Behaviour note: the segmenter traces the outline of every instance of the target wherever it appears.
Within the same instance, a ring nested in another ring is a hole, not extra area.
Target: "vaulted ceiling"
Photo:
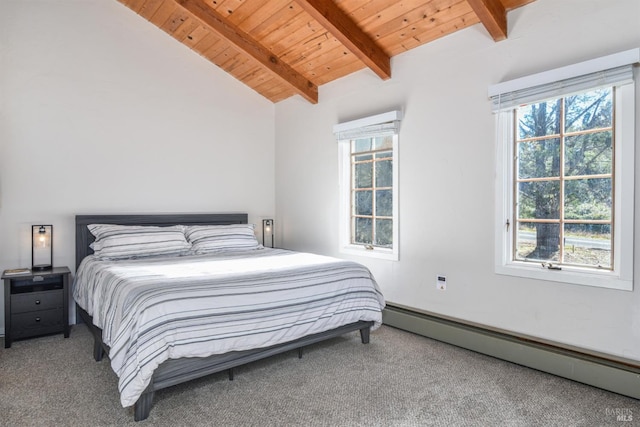
[[[298,94],[312,103],[318,103],[318,86],[368,67],[382,79],[392,78],[391,57],[459,30],[480,23],[496,42],[507,38],[507,11],[524,5],[535,0],[221,0],[117,0],[125,5],[194,51],[206,58],[274,103]]]

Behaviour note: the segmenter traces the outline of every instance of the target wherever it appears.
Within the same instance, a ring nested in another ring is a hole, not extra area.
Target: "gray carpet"
[[[563,379],[385,326],[372,333],[370,345],[361,345],[357,332],[306,348],[303,358],[299,360],[295,351],[238,368],[234,381],[228,381],[226,372],[157,392],[151,414],[146,421],[134,423],[132,409],[120,407],[117,382],[107,359],[96,363],[92,358],[92,339],[85,326],[74,326],[68,340],[59,335],[14,342],[11,349],[0,349],[0,426],[106,426],[110,425],[163,426],[604,426],[640,425],[640,401]],[[617,421],[618,414],[631,415],[633,421]]]

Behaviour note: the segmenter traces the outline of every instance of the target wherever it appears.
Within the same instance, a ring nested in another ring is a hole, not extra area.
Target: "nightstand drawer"
[[[16,278],[11,280],[11,288],[10,292],[13,294],[17,294],[33,292],[38,292],[63,289],[63,275],[38,275],[36,274],[31,277],[23,278]]]
[[[63,308],[63,289],[58,290],[43,292],[34,292],[11,295],[11,306],[12,314],[31,312],[59,308]]]
[[[14,338],[20,338],[35,335],[57,332],[63,329],[63,309],[52,309],[40,311],[18,314],[12,314],[11,319],[12,323],[11,328],[11,333]]]

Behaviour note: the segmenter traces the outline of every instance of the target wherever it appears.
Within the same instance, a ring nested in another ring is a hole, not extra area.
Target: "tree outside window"
[[[614,175],[614,88],[610,87],[522,106],[515,111],[515,162],[514,215],[517,231],[514,235],[514,259],[609,269],[613,269],[613,242],[614,194],[613,189]]]

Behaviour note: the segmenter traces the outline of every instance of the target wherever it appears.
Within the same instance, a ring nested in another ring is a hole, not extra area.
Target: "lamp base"
[[[52,269],[52,265],[44,265],[40,264],[42,265],[33,265],[32,267],[32,271],[43,271],[50,270]]]

